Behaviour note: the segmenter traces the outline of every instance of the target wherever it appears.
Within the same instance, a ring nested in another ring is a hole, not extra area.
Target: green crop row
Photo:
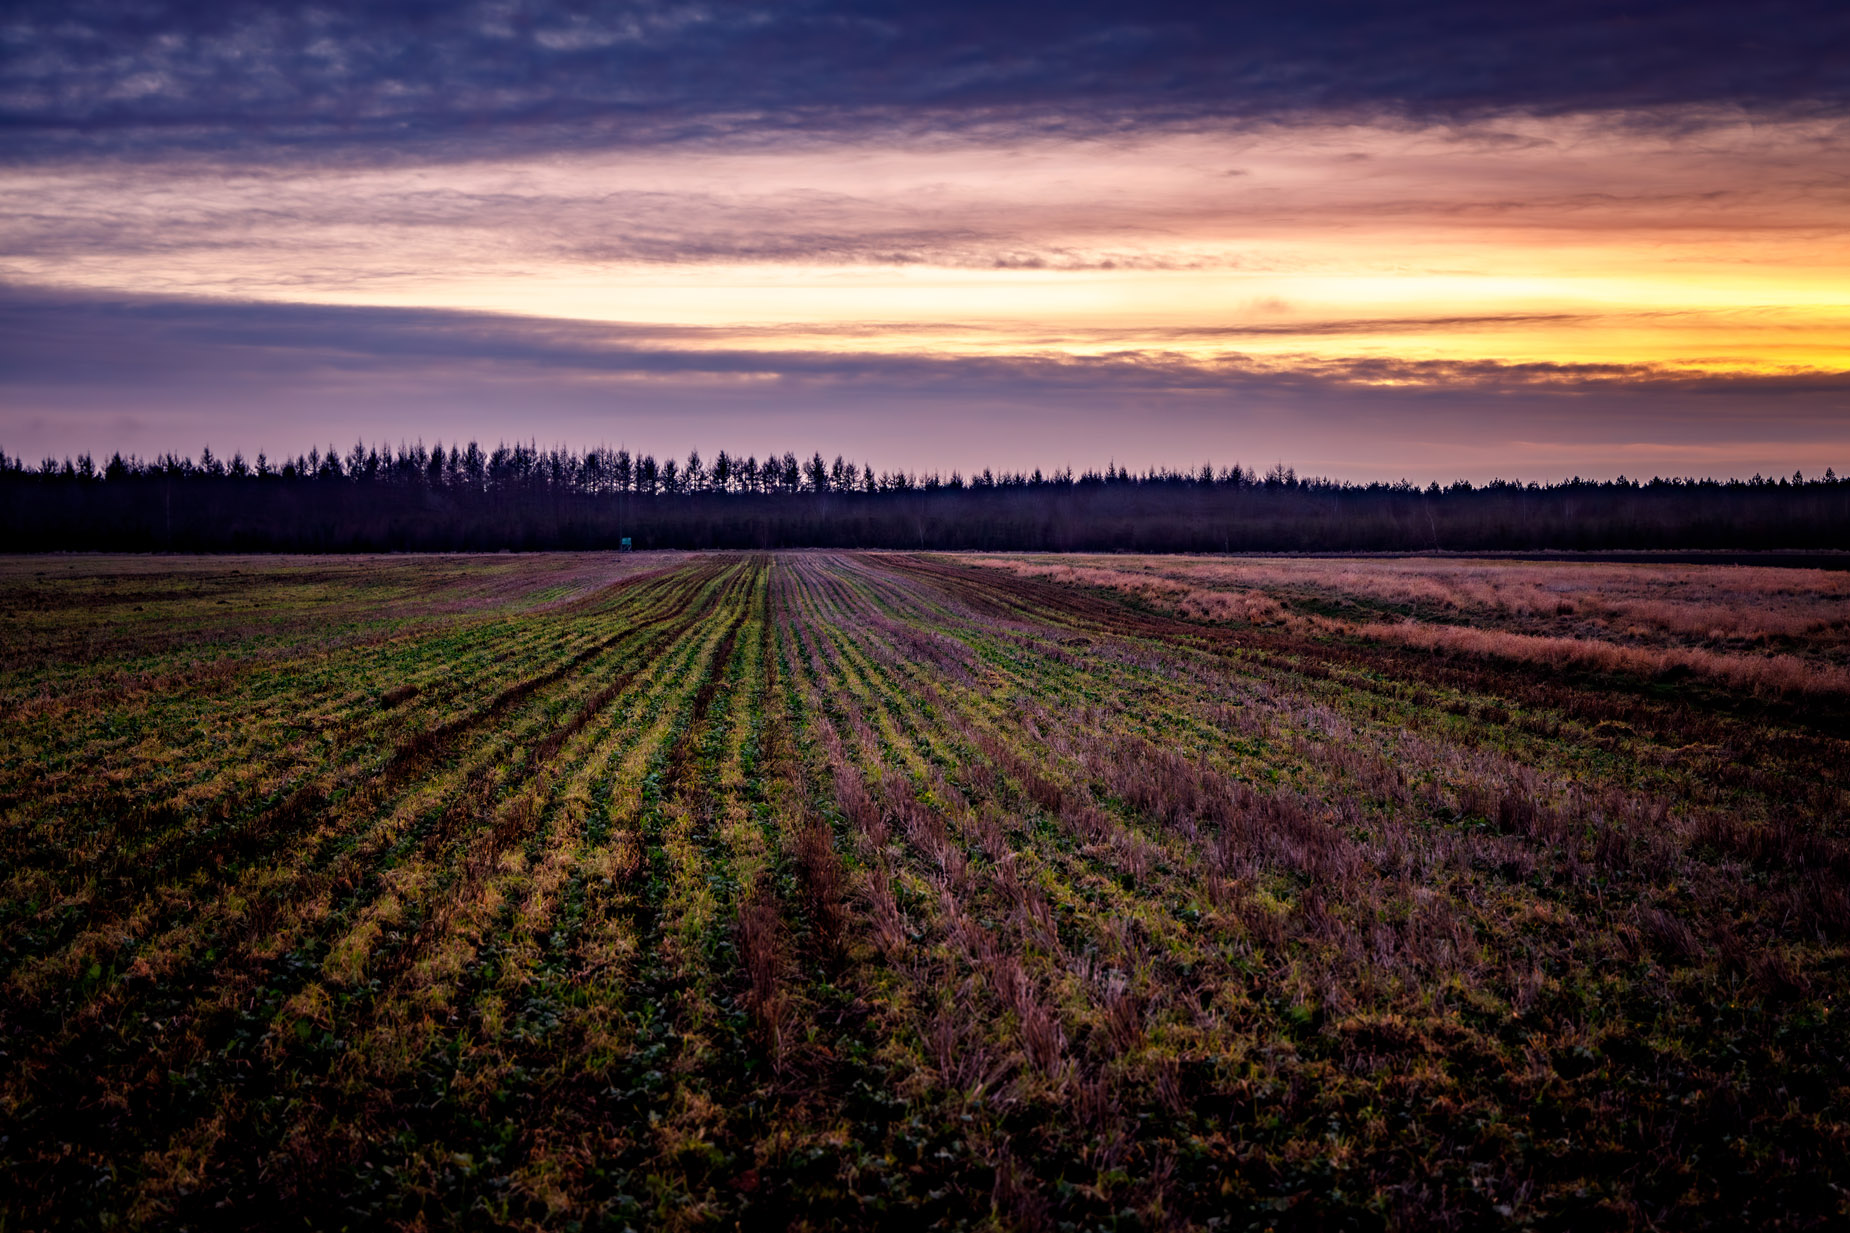
[[[0,563],[9,661],[0,676],[0,1159],[0,1226],[1061,1228],[1810,1227],[1845,1219],[1850,1099],[1843,1014],[1850,903],[1844,719],[1831,688],[1742,673],[1743,655],[1784,655],[1820,681],[1840,657],[1827,587],[1775,576],[1636,576],[1548,567],[802,554],[263,560],[23,559]],[[1597,635],[1632,658],[1542,642]],[[1708,656],[1667,675],[1642,654]],[[1778,597],[1770,616],[1750,615],[1746,586]]]

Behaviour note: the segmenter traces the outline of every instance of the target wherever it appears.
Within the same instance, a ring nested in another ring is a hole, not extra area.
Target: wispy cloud
[[[1850,259],[1834,229],[1850,207],[1850,182],[1829,169],[1850,158],[1850,128],[1824,120],[1712,129],[1695,145],[1579,116],[1421,129],[1306,124],[1251,133],[1156,131],[1101,140],[991,144],[942,136],[905,145],[814,138],[803,143],[364,168],[236,168],[219,161],[16,168],[0,176],[0,275],[21,283],[334,303],[440,307],[731,329],[758,345],[810,346],[801,338],[877,332],[877,350],[1100,353],[1164,343],[1205,359],[1232,338],[1250,350],[1328,352],[1319,340],[1348,334],[1383,359],[1634,364],[1757,370],[1838,366]]]

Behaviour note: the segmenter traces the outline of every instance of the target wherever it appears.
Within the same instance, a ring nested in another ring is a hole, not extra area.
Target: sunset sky
[[[1840,3],[1436,4],[355,4],[210,6],[28,0],[0,11],[0,447],[14,454],[300,451],[317,444],[472,437],[653,450],[824,451],[913,469],[1283,462],[1346,479],[1850,471],[1850,7]]]

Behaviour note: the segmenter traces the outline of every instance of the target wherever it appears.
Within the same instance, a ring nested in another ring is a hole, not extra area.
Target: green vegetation
[[[804,554],[392,558],[9,558],[0,572],[0,1228],[123,1226],[1296,1228],[1829,1226],[1850,1218],[1850,1067],[1845,625],[1836,579],[1810,571],[1675,567],[1003,558]]]

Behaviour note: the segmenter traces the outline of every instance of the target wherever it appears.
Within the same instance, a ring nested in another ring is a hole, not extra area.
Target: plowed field
[[[1811,570],[1571,576],[1538,564],[1472,589],[1438,566],[1223,566],[804,554],[0,561],[0,1227],[483,1227],[1558,1228],[1839,1227],[1850,1215],[1850,845],[1844,597]]]

